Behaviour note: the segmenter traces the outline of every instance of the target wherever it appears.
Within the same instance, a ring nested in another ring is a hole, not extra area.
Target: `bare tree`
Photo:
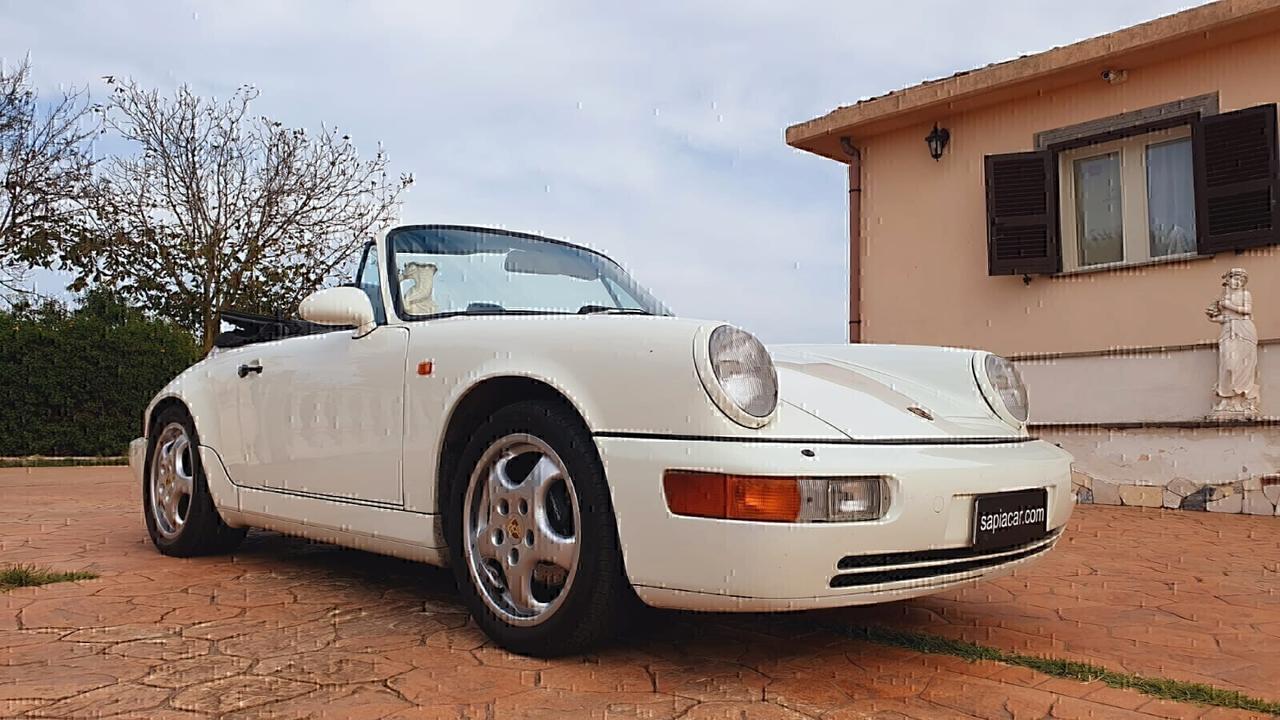
[[[27,293],[26,274],[32,266],[51,266],[66,239],[78,233],[83,224],[84,195],[90,181],[94,162],[89,144],[99,128],[83,90],[66,91],[48,105],[42,105],[37,92],[31,87],[29,63],[25,60],[10,71],[0,68],[0,293]]]
[[[72,289],[105,283],[115,287],[136,302],[193,330],[209,349],[217,333],[219,312],[232,308],[262,312],[292,312],[305,295],[333,279],[358,246],[395,218],[401,192],[413,181],[410,175],[388,178],[387,158],[381,148],[370,158],[362,160],[348,137],[330,129],[314,135],[250,113],[257,91],[245,85],[226,101],[204,99],[183,85],[172,98],[138,87],[132,80],[106,78],[113,91],[104,113],[106,127],[137,147],[137,153],[106,159],[99,168],[93,206],[98,227],[70,253],[80,272]]]

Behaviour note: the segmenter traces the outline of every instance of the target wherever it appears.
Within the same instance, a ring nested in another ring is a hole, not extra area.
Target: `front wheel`
[[[451,560],[459,588],[481,628],[507,649],[523,654],[549,656],[578,652],[602,641],[617,631],[623,605],[631,591],[624,574],[608,487],[592,438],[575,415],[557,403],[524,402],[497,411],[474,435],[464,452],[452,489],[447,522]]]
[[[159,412],[152,426],[143,481],[144,514],[150,538],[159,551],[167,555],[186,557],[229,552],[239,545],[247,529],[228,527],[217,511],[210,494],[200,461],[194,425],[190,417],[180,408],[172,407]]]

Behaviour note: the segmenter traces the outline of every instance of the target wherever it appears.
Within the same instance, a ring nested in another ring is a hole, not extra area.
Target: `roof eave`
[[[1088,80],[1109,67],[1135,68],[1177,54],[1223,44],[1280,29],[1280,0],[1222,0],[1076,43],[899,90],[832,111],[824,115],[786,128],[787,145],[833,159],[848,162],[839,142],[839,137],[864,138],[913,124],[930,122],[929,118],[967,110]]]

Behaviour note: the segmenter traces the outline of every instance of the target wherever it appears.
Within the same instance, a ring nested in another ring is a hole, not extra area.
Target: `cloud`
[[[225,96],[245,82],[263,91],[256,110],[297,126],[338,125],[367,151],[383,141],[397,170],[412,171],[418,179],[403,208],[405,222],[462,222],[529,230],[588,244],[612,255],[681,314],[730,320],[772,341],[843,341],[847,317],[845,178],[841,165],[791,150],[781,139],[785,126],[880,92],[1140,22],[1189,5],[1175,0],[1045,2],[609,3],[240,2],[0,3],[0,47],[31,53],[41,85],[86,84],[101,96],[101,74],[127,75],[165,89],[186,81],[205,94]]]

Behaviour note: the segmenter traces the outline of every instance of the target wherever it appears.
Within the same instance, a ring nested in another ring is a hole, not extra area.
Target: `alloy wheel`
[[[167,539],[173,539],[181,533],[190,513],[194,482],[193,447],[185,427],[179,423],[170,423],[162,430],[155,443],[150,469],[150,508],[158,532]]]
[[[494,441],[480,458],[470,478],[463,506],[463,548],[470,575],[487,607],[507,623],[520,626],[535,626],[551,616],[567,596],[576,574],[580,550],[579,542],[580,512],[572,480],[562,460],[546,442],[529,434],[511,434]]]

